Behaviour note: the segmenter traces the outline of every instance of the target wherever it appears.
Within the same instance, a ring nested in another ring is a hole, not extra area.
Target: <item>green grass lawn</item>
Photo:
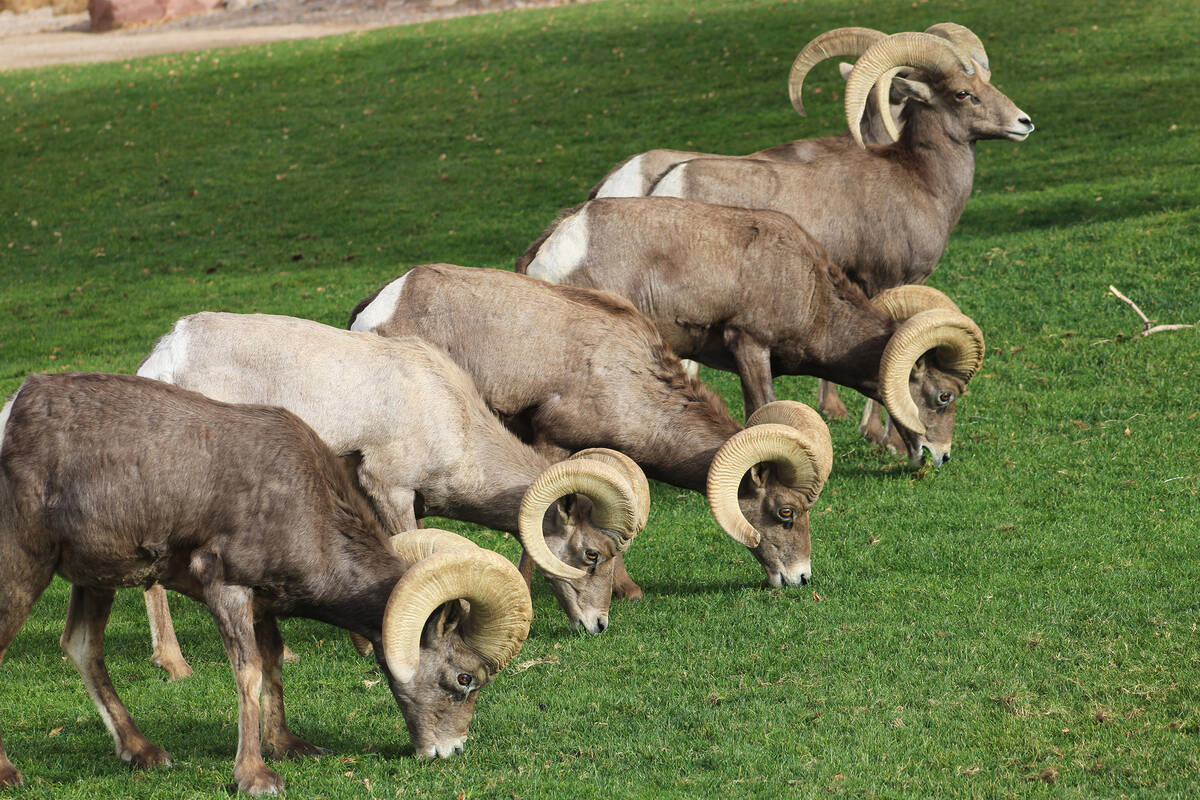
[[[30,371],[131,371],[177,317],[203,309],[293,314],[343,327],[355,302],[410,266],[434,260],[506,269],[562,207],[575,205],[617,160],[656,145],[736,153],[841,130],[840,84],[828,63],[805,83],[810,118],[799,120],[786,100],[787,67],[812,35],[844,24],[913,31],[945,19],[967,24],[986,41],[995,81],[1039,126],[1026,143],[981,142],[973,196],[930,283],[950,294],[985,330],[988,358],[959,409],[953,462],[919,473],[861,441],[852,422],[834,422],[835,468],[812,516],[815,582],[802,590],[765,590],[754,558],[719,532],[701,496],[654,484],[650,523],[627,557],[646,600],[614,606],[611,628],[598,638],[572,635],[543,582],[534,581],[534,629],[514,664],[483,692],[465,756],[433,764],[413,760],[402,719],[383,683],[338,630],[295,619],[283,631],[302,661],[285,669],[289,716],[295,732],[335,751],[326,758],[280,764],[291,797],[1124,797],[1200,797],[1200,404],[1197,329],[1133,338],[1142,322],[1106,290],[1113,283],[1161,324],[1200,320],[1200,47],[1195,3],[1172,0],[1072,2],[614,2],[490,15],[311,41],[0,74],[0,391],[11,392]],[[135,774],[114,757],[109,736],[57,642],[65,615],[66,584],[54,582],[0,666],[0,735],[28,782],[0,798],[227,797],[237,735],[233,677],[206,609],[177,599],[176,622],[196,676],[170,685],[153,665],[139,592],[121,593],[108,630],[113,680],[145,733],[175,756],[174,768]],[[511,538],[456,523],[445,524],[516,558]],[[813,401],[814,379],[778,379],[780,397]],[[705,372],[739,415],[737,378]]]

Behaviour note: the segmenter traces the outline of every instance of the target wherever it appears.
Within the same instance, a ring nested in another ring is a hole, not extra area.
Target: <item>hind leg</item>
[[[0,554],[4,557],[0,567],[0,664],[13,639],[25,621],[34,603],[48,585],[53,575],[52,561],[47,557],[44,565],[35,561],[22,552],[8,552],[10,548],[0,546]],[[18,785],[23,782],[23,777],[10,760],[0,738],[0,788]]]
[[[139,730],[116,693],[107,670],[103,653],[103,635],[115,594],[113,590],[91,589],[72,585],[65,629],[59,643],[79,672],[89,694],[114,740],[117,755],[123,760],[139,768],[172,763],[166,751],[150,742]]]
[[[153,648],[153,662],[165,670],[170,681],[180,680],[191,675],[193,671],[182,655],[171,618],[166,591],[161,585],[155,584],[144,592]]]

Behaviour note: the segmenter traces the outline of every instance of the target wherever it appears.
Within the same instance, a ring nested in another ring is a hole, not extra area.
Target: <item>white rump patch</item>
[[[175,377],[185,360],[190,332],[190,318],[185,317],[177,322],[173,328],[158,341],[150,354],[139,367],[136,373],[138,376],[175,384]]]
[[[403,287],[409,273],[405,274],[385,286],[371,303],[366,306],[355,318],[350,327],[350,331],[365,332],[372,332],[386,322],[393,316],[396,306],[403,291]]]
[[[687,162],[678,165],[669,170],[658,182],[652,191],[650,196],[659,196],[685,198],[684,189],[685,185],[684,176]]]
[[[554,283],[561,283],[574,271],[582,265],[588,249],[589,228],[587,218],[588,210],[586,206],[583,210],[562,221],[547,240],[540,247],[536,256],[526,269],[530,276]]]
[[[596,198],[615,197],[641,197],[646,195],[648,181],[644,177],[642,173],[642,163],[645,155],[639,154],[628,161],[607,179],[603,183],[596,193]]]
[[[19,394],[20,388],[19,388],[6,403],[0,413],[0,450],[2,450],[6,426],[11,413],[11,409]]]

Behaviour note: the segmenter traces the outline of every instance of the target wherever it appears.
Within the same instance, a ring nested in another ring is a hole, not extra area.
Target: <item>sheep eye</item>
[[[585,550],[585,557],[589,562],[594,563],[598,561],[600,555],[598,551],[592,550]]]
[[[794,509],[788,506],[784,506],[778,510],[778,515],[781,519],[786,520],[792,519],[794,515]]]
[[[459,673],[457,677],[457,681],[459,685],[464,687],[468,687],[472,684],[473,679],[471,675],[466,673]]]
[[[961,90],[956,93],[955,97],[960,101],[972,97],[971,93],[965,90]]]
[[[953,398],[952,394],[948,392],[941,392],[938,397],[938,401],[940,405],[948,405]]]

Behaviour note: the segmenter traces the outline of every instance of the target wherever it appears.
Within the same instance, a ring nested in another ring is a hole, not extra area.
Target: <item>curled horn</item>
[[[891,35],[871,46],[857,61],[847,83],[844,99],[846,118],[851,134],[860,146],[865,146],[861,138],[860,124],[868,96],[873,86],[890,70],[901,66],[924,70],[935,75],[943,75],[958,67],[969,75],[974,74],[974,67],[970,58],[955,48],[948,40],[932,34],[904,32]]]
[[[588,496],[595,504],[592,520],[596,526],[612,536],[621,550],[625,550],[640,529],[638,503],[630,483],[617,468],[593,459],[577,459],[560,462],[547,468],[524,494],[519,514],[519,536],[526,551],[547,576],[575,580],[583,578],[588,573],[563,562],[549,550],[544,540],[542,523],[546,511],[552,503],[567,494],[578,493]]]
[[[648,521],[650,498],[648,482],[641,468],[630,458],[621,452],[607,448],[597,447],[576,452],[567,460],[590,459],[605,463],[619,470],[629,482],[636,503],[637,517],[635,524],[637,532],[644,529]]]
[[[891,417],[900,425],[920,435],[926,430],[909,390],[909,378],[916,361],[929,350],[937,349],[938,367],[969,381],[983,364],[984,342],[982,332],[973,320],[959,312],[945,309],[935,309],[918,312],[903,323],[890,338],[881,357],[879,380],[881,399]]]
[[[413,564],[397,583],[388,600],[382,624],[382,642],[386,663],[396,681],[407,684],[416,675],[419,664],[421,635],[428,617],[443,603],[465,599],[470,605],[470,612],[460,628],[465,644],[487,662],[493,673],[501,670],[519,650],[528,633],[532,615],[529,593],[519,572],[507,559],[497,553],[481,548],[472,549],[456,547],[429,556]]]
[[[470,549],[478,549],[478,545],[466,538],[452,532],[440,529],[428,528],[413,530],[390,537],[390,542],[395,552],[409,564],[413,564],[439,551]]]
[[[781,483],[804,494],[810,508],[823,487],[832,467],[832,446],[827,427],[816,412],[802,404],[789,401],[779,401],[762,406],[750,419],[746,428],[729,439],[714,458],[708,474],[707,492],[710,509],[721,528],[732,538],[748,547],[756,547],[762,538],[741,512],[738,500],[738,488],[745,473],[759,463],[770,462],[775,466]]]
[[[871,298],[871,303],[896,321],[903,321],[922,311],[940,309],[960,312],[959,308],[947,295],[932,287],[921,284],[906,284],[881,291]]]
[[[788,86],[789,96],[794,107],[800,116],[807,116],[802,101],[802,86],[808,72],[817,64],[825,59],[837,57],[858,57],[876,42],[886,38],[886,34],[873,29],[857,27],[846,27],[832,30],[817,36],[806,45],[797,56],[790,70]]]
[[[933,25],[926,29],[926,33],[939,36],[946,39],[976,62],[982,69],[984,79],[990,79],[990,64],[983,43],[976,34],[966,27],[952,22],[946,22]]]
[[[881,122],[892,141],[899,141],[901,131],[892,115],[890,108],[891,98],[891,86],[893,78],[908,69],[905,65],[888,69],[876,83],[873,90],[877,106],[880,111]]]

